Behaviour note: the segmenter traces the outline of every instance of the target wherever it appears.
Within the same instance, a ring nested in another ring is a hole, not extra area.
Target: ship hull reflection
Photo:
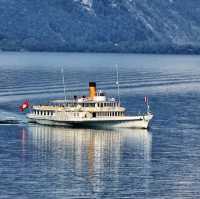
[[[148,182],[151,164],[151,152],[152,138],[151,134],[146,130],[121,129],[115,130],[81,129],[75,129],[45,126],[39,125],[33,125],[28,127],[29,133],[29,138],[34,146],[35,150],[35,158],[38,158],[46,160],[51,156],[51,158],[54,162],[58,162],[58,169],[63,163],[62,168],[66,166],[66,170],[70,170],[77,175],[82,177],[88,181],[91,185],[93,190],[97,192],[102,191],[107,185],[105,181],[105,176],[108,175],[112,178],[112,182],[120,186],[120,181],[122,177],[126,177],[126,169],[128,169],[132,174],[131,178],[138,175],[145,176],[143,186],[148,189]]]

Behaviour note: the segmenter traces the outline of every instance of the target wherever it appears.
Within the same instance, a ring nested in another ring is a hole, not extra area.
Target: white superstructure
[[[96,91],[96,83],[90,81],[89,88],[89,97],[84,97],[86,96],[80,97],[74,96],[74,100],[56,100],[51,102],[46,105],[33,105],[31,112],[27,116],[31,122],[35,122],[40,124],[55,125],[72,126],[79,127],[77,126],[88,127],[109,127],[139,128],[143,128],[145,129],[149,127],[149,123],[153,116],[149,111],[146,114],[137,116],[125,116],[125,108],[121,106],[119,102],[113,98],[107,98],[105,94],[101,91]]]

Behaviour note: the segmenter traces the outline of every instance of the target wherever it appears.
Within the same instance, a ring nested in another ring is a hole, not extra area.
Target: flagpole
[[[117,81],[116,82],[117,86],[117,90],[119,103],[120,105],[120,91],[119,78],[118,65],[117,63],[116,65],[116,69]]]
[[[64,99],[66,102],[66,91],[65,82],[64,71],[63,67],[61,68],[62,78],[63,87],[64,95]]]
[[[144,99],[146,105],[147,111],[147,113],[151,113],[150,112],[149,100],[147,96],[145,96]]]
[[[150,112],[149,100],[147,96],[145,96],[146,100],[147,109],[147,113],[151,113]]]

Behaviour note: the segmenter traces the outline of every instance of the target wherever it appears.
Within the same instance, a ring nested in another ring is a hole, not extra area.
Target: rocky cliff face
[[[125,52],[142,52],[165,53],[196,53],[200,52],[200,1],[196,0],[102,0],[52,0],[48,1],[32,0],[0,0],[0,48],[3,50],[17,50],[40,51],[68,51]]]

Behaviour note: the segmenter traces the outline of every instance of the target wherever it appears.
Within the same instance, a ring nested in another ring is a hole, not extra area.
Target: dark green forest
[[[54,51],[77,52],[102,52],[143,53],[178,53],[195,54],[200,53],[200,1],[194,0],[136,0],[68,0],[51,0],[47,1],[31,0],[8,0],[10,1],[0,0],[0,49],[4,51]]]

